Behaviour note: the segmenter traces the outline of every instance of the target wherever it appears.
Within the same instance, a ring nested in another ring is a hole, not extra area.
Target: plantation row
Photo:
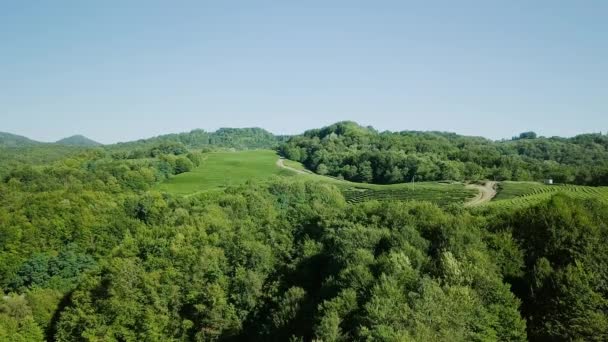
[[[352,188],[343,189],[343,193],[348,203],[352,204],[372,200],[377,200],[381,201],[390,200],[399,200],[403,201],[412,200],[430,201],[442,205],[453,203],[461,203],[474,195],[474,191],[458,187],[443,186],[441,187],[422,187],[414,188],[382,189]]]
[[[596,199],[608,203],[608,187],[594,187],[570,185],[557,185],[555,186],[551,186],[531,187],[528,192],[523,193],[519,196],[508,199],[493,201],[488,203],[487,205],[500,206],[514,209],[528,206],[546,200],[556,193],[563,193],[573,198],[580,199]]]
[[[548,186],[535,188],[530,192],[530,195],[542,194],[560,192],[573,192],[575,194],[582,194],[594,196],[600,196],[608,194],[608,188],[604,187],[600,187],[578,186],[569,184],[567,185]]]

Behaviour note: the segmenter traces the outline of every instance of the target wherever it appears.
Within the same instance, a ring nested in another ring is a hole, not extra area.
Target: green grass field
[[[541,183],[527,182],[501,182],[499,186],[499,190],[497,195],[494,200],[484,205],[495,206],[520,207],[529,205],[548,198],[554,194],[559,193],[563,193],[575,198],[582,198],[580,199],[592,198],[599,199],[608,202],[608,187],[599,187],[581,186],[565,184],[555,185],[546,185]]]
[[[294,172],[276,166],[277,155],[274,151],[266,150],[248,150],[250,151],[227,152],[214,152],[204,154],[204,159],[200,166],[191,171],[173,177],[157,186],[158,190],[180,195],[190,194],[203,191],[214,190],[231,186],[242,184],[248,181],[261,181],[269,179],[272,175],[294,176]]]
[[[463,183],[429,182],[383,185],[356,183],[319,175],[313,173],[305,174],[297,173],[280,167],[276,165],[278,157],[274,151],[266,150],[253,150],[249,151],[205,153],[203,162],[195,170],[175,176],[165,182],[158,185],[157,190],[163,191],[175,194],[186,195],[204,191],[210,191],[244,183],[248,181],[264,181],[276,175],[294,177],[332,184],[338,187],[343,193],[348,202],[356,203],[368,200],[424,200],[434,202],[442,205],[450,203],[462,203],[476,194],[474,190],[465,188]],[[283,160],[286,166],[302,171],[306,170],[302,164],[289,160]]]

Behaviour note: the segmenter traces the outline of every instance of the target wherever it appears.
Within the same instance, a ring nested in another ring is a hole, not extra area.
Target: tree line
[[[537,181],[550,178],[556,182],[589,185],[608,185],[608,136],[599,134],[585,134],[570,138],[553,137],[549,138],[539,137],[533,132],[525,132],[509,141],[492,141],[484,138],[463,136],[452,133],[407,131],[399,132],[379,132],[370,127],[362,127],[353,122],[340,122],[323,128],[310,130],[300,135],[292,137],[278,148],[280,153],[290,159],[302,162],[307,168],[318,173],[358,182],[385,184],[407,182],[414,180],[432,181],[437,180],[470,180],[489,179],[498,180]]]

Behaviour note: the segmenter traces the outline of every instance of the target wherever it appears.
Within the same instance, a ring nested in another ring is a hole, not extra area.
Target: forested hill
[[[29,146],[34,145],[39,143],[26,137],[9,133],[0,132],[0,147],[4,146],[8,147],[25,146]]]
[[[91,147],[98,146],[102,145],[102,144],[95,141],[84,136],[80,135],[75,135],[73,136],[67,137],[57,141],[56,144],[72,146],[78,146]]]
[[[277,147],[279,143],[286,140],[286,137],[281,136],[277,136],[261,128],[221,128],[213,132],[208,132],[201,129],[196,129],[186,133],[168,134],[146,139],[112,145],[110,147],[128,149],[139,146],[149,146],[156,145],[160,143],[178,143],[190,148],[199,149],[209,147],[220,147],[240,149],[254,149],[261,148],[272,149]]]
[[[46,165],[65,158],[76,156],[91,148],[100,146],[102,145],[83,136],[78,135],[62,139],[54,143],[47,143],[34,140],[21,136],[9,133],[0,132],[0,178],[4,177],[7,172],[19,166],[27,165],[29,166]]]
[[[26,137],[10,133],[0,132],[0,147],[16,148],[27,147],[46,145],[52,145],[54,144],[66,146],[75,146],[88,147],[99,146],[103,144],[101,144],[82,135],[75,135],[61,139],[53,143],[49,143],[37,141]]]
[[[464,136],[452,133],[407,131],[397,132],[379,132],[370,127],[363,127],[353,122],[340,122],[327,127],[307,131],[301,135],[292,137],[280,147],[281,153],[290,159],[302,162],[308,168],[320,174],[326,174],[358,182],[385,183],[409,182],[414,179],[419,180],[471,180],[484,179],[529,181],[551,178],[557,182],[596,185],[608,185],[608,136],[600,134],[585,134],[571,138],[549,137],[538,137],[531,131],[507,141],[494,141],[479,137]]]

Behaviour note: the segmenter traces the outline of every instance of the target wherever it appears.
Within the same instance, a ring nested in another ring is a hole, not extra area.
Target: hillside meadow
[[[202,191],[214,190],[242,184],[246,182],[264,181],[274,176],[293,176],[294,172],[278,167],[276,164],[278,157],[275,151],[269,150],[249,150],[245,151],[227,151],[206,153],[202,155],[201,162],[199,166],[188,172],[177,175],[160,184],[156,187],[158,190],[176,194],[190,194]]]

